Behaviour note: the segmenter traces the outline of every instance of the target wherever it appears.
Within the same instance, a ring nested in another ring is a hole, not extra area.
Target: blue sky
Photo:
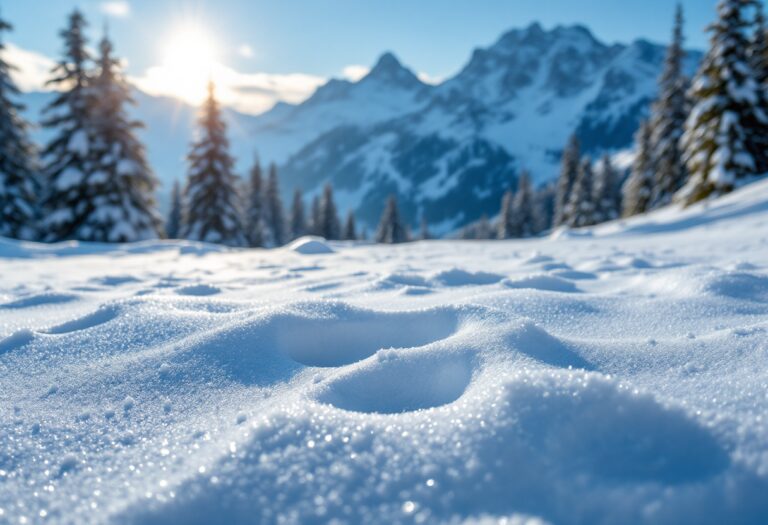
[[[0,0],[3,16],[15,24],[16,30],[9,40],[21,48],[55,58],[60,48],[57,32],[63,26],[66,14],[76,5],[86,12],[94,38],[99,35],[104,21],[108,20],[119,53],[128,59],[128,72],[137,78],[161,62],[165,47],[179,27],[192,21],[203,28],[216,44],[216,60],[235,71],[247,74],[275,75],[284,80],[288,74],[299,73],[307,76],[293,78],[295,88],[302,77],[309,86],[329,77],[362,70],[351,66],[370,66],[382,51],[391,50],[409,67],[431,78],[444,78],[454,73],[465,63],[474,47],[489,45],[505,30],[539,21],[546,27],[562,24],[583,23],[605,42],[626,42],[641,37],[660,42],[668,41],[675,2],[669,0],[282,0]],[[688,44],[694,47],[704,47],[706,41],[702,29],[713,19],[715,0],[682,0],[686,10]]]

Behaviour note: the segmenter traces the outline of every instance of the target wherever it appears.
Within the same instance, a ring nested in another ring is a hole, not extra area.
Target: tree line
[[[672,39],[659,80],[658,96],[651,106],[650,117],[642,122],[635,136],[634,156],[629,175],[614,168],[610,156],[605,156],[595,165],[588,156],[582,156],[578,138],[573,134],[564,149],[554,195],[552,185],[532,190],[526,171],[520,175],[516,193],[509,191],[503,196],[500,213],[494,225],[485,217],[461,231],[463,238],[501,239],[532,236],[554,227],[583,227],[644,213],[674,203],[690,205],[713,196],[719,196],[768,173],[768,38],[761,3],[756,0],[721,0],[717,7],[717,19],[708,29],[711,35],[709,49],[694,78],[690,79],[685,75],[684,20],[682,6],[677,7]]]
[[[173,187],[171,211],[165,222],[159,215],[154,197],[158,184],[135,132],[143,125],[129,117],[128,107],[135,103],[109,37],[105,33],[93,58],[87,46],[85,18],[75,9],[62,32],[63,52],[48,82],[56,96],[44,110],[41,125],[50,130],[52,138],[39,151],[29,138],[29,124],[22,117],[23,106],[16,101],[20,93],[11,76],[13,67],[4,60],[4,36],[12,26],[0,18],[0,236],[44,241],[77,240],[101,242],[129,242],[164,237],[188,239],[236,246],[275,247],[309,233],[331,239],[367,239],[367,232],[358,229],[352,212],[341,222],[330,184],[306,208],[302,192],[296,189],[289,210],[284,211],[276,166],[270,165],[265,171],[257,159],[246,181],[236,175],[227,137],[226,124],[212,82],[198,120],[199,135],[190,147],[186,184]],[[503,194],[500,211],[493,224],[486,216],[460,231],[461,238],[516,238],[533,236],[557,226],[582,227],[642,213],[676,202],[686,205],[726,193],[768,171],[768,41],[761,5],[757,0],[720,0],[707,54],[693,79],[686,78],[682,7],[677,7],[673,35],[650,114],[636,133],[634,158],[629,175],[616,168],[607,154],[597,164],[582,154],[578,138],[572,135],[564,149],[557,183],[534,189],[528,172],[519,173],[516,189]],[[395,243],[431,236],[425,219],[416,237],[402,220],[394,196],[388,200],[373,239],[378,242]]]

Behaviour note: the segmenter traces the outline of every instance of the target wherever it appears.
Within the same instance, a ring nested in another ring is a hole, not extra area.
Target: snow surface
[[[72,243],[52,246],[0,241],[0,523],[496,523],[504,517],[507,523],[767,523],[768,511],[768,184],[765,180],[715,202],[683,210],[668,209],[637,219],[535,240],[483,242],[433,241],[395,247],[328,242],[334,253],[302,253],[294,248],[241,251],[194,243],[157,242],[113,247]]]

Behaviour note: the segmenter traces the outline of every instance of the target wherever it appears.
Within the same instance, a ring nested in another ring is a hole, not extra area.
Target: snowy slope
[[[768,521],[768,343],[768,180],[720,200],[685,210],[665,209],[643,218],[526,241],[467,242],[439,241],[391,247],[305,241],[280,250],[233,251],[200,244],[166,242],[119,246],[69,244],[48,246],[0,240],[0,523],[480,523],[484,522],[584,524],[639,523],[759,524]]]

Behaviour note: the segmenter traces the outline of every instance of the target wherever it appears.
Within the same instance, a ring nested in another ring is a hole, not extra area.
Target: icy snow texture
[[[112,247],[71,243],[52,246],[0,241],[0,522],[57,523],[436,523],[606,523],[765,523],[768,519],[768,320],[768,181],[708,204],[608,224],[577,235],[509,242],[424,242],[393,247],[327,243],[333,254],[298,253],[292,249],[239,251],[189,243],[164,242]]]

